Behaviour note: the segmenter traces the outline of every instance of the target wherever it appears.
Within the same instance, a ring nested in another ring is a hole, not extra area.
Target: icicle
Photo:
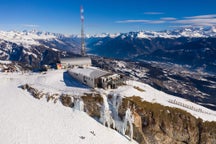
[[[123,131],[123,133],[124,135],[127,129],[127,125],[129,122],[130,132],[130,137],[132,141],[133,135],[133,124],[131,123],[134,123],[134,118],[130,109],[128,108],[126,111],[124,122]]]
[[[112,95],[112,100],[111,100],[113,108],[112,109],[114,120],[119,120],[118,111],[119,107],[121,103],[121,97],[119,95],[115,94]]]
[[[82,100],[79,101],[79,107],[80,105],[79,109],[80,111],[84,111],[84,104]]]
[[[109,109],[109,105],[107,101],[107,97],[103,94],[100,95],[102,95],[104,104],[101,110],[101,116],[100,120],[103,124],[104,125],[108,124],[107,125],[110,129],[110,127],[112,123],[115,129],[115,123],[113,119],[112,120],[111,111]]]
[[[84,111],[84,104],[82,100],[78,99],[74,101],[74,109],[81,111]]]
[[[119,132],[123,134],[123,123],[118,115],[118,111],[120,104],[121,106],[122,101],[121,96],[118,96],[120,95],[115,93],[111,93],[109,94],[113,96],[112,97],[111,101],[110,101],[112,105],[109,106],[111,106],[110,108],[112,112],[113,120],[113,128],[117,130]]]

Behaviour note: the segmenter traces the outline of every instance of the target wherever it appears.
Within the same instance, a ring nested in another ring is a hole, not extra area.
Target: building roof
[[[89,67],[85,68],[74,68],[69,70],[69,74],[70,72],[80,74],[87,77],[94,78],[98,78],[104,76],[108,74],[110,74],[110,73],[96,68],[94,67]]]
[[[91,59],[88,57],[77,57],[75,58],[63,58],[60,60],[62,64],[63,63],[64,63],[72,65],[80,65],[91,64]]]

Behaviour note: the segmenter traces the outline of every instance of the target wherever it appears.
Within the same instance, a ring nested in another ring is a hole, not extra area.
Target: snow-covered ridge
[[[113,33],[115,34],[107,33],[102,33],[100,34],[99,34],[89,35],[90,34],[86,35],[86,38],[94,38],[92,37],[97,38],[103,38],[107,37],[114,38],[118,37],[118,36],[122,34],[120,33]]]
[[[49,94],[71,94],[74,96],[81,96],[85,93],[92,92],[91,90],[73,79],[64,76],[64,70],[53,70],[45,73],[0,73],[0,80],[1,78],[0,88],[1,92],[0,97],[1,110],[0,108],[0,128],[3,130],[0,135],[0,140],[4,143],[21,143],[25,144],[30,143],[43,143],[47,144],[51,142],[55,144],[60,143],[82,143],[120,143],[118,144],[136,143],[134,140],[130,141],[126,138],[118,133],[101,125],[81,111],[77,110],[78,105],[73,109],[61,106],[59,100],[54,104],[44,99],[38,101],[31,96],[28,91],[23,91],[20,86],[27,83],[31,86],[44,93]],[[126,85],[120,87],[114,90],[95,89],[102,94],[104,104],[101,110],[101,117],[100,121],[105,125],[106,122],[108,127],[114,122],[116,129],[124,135],[125,131],[125,124],[129,123],[130,127],[130,136],[133,137],[133,128],[132,123],[134,123],[134,118],[131,113],[130,109],[126,109],[126,114],[123,123],[118,122],[116,118],[118,115],[118,109],[121,104],[121,98],[134,96],[140,96],[145,101],[155,103],[159,103],[163,105],[182,109],[190,113],[196,117],[200,117],[205,121],[216,121],[216,113],[213,111],[188,101],[184,99],[175,97],[154,89],[150,86],[136,81],[128,81]],[[113,107],[111,108],[108,102],[107,96],[111,94],[113,95],[112,101]],[[111,109],[117,110],[113,114],[112,112],[113,120],[111,116]],[[139,87],[140,89],[134,88]]]
[[[121,33],[117,33],[113,34],[109,33],[93,34],[95,35],[86,34],[85,38],[106,38],[104,37],[115,38],[120,37],[123,39],[128,37],[133,38],[144,38],[148,39],[153,38],[169,38],[190,37],[198,38],[203,37],[216,37],[216,26],[212,26],[210,27],[193,27],[181,28],[172,30],[158,31],[141,31],[137,32]],[[57,33],[45,32],[35,30],[29,31],[23,30],[25,31],[0,31],[0,39],[18,44],[19,45],[29,46],[30,45],[40,45],[39,40],[45,40],[47,41],[55,39],[56,40],[60,40],[63,38],[80,38],[80,35],[66,35]]]
[[[37,30],[28,31],[24,30],[26,31],[0,31],[0,39],[21,45],[28,47],[30,45],[40,45],[39,40],[45,40],[50,41],[48,40],[58,39],[62,37],[70,37],[66,35],[53,33],[47,32],[35,31]]]
[[[113,94],[118,95],[124,97],[140,96],[143,100],[154,103],[158,103],[163,105],[182,109],[190,113],[196,117],[199,118],[203,119],[205,121],[216,121],[216,112],[214,111],[199,105],[191,102],[185,99],[173,96],[165,93],[161,91],[157,90],[150,86],[146,84],[140,82],[134,81],[128,81],[126,86],[122,86],[117,89],[113,90],[98,90],[105,94]],[[45,75],[41,74],[37,74],[31,73],[22,75],[18,74],[2,75],[0,72],[0,78],[5,78],[9,77],[15,80],[13,81],[20,84],[19,85],[26,83],[30,84],[36,88],[45,92],[47,92],[54,93],[52,92],[60,93],[64,92],[65,93],[77,95],[82,95],[83,93],[90,92],[90,89],[81,85],[78,86],[79,82],[75,81],[71,82],[76,86],[72,87],[68,87],[61,81],[64,81],[63,76],[63,70],[59,70],[61,71],[50,71]],[[144,90],[143,92],[139,91],[133,87],[138,87]]]
[[[0,80],[1,78],[0,88],[1,92],[0,97],[0,103],[1,107],[0,112],[0,127],[1,131],[0,136],[0,142],[7,144],[11,143],[34,144],[42,143],[45,144],[61,144],[59,143],[66,144],[72,143],[77,144],[90,144],[88,143],[101,144],[101,143],[108,144],[114,143],[121,144],[136,144],[136,141],[130,141],[125,137],[113,130],[103,126],[83,112],[79,111],[75,109],[73,110],[67,107],[62,106],[59,101],[55,104],[48,102],[44,100],[39,101],[33,98],[28,92],[18,88],[24,81],[25,78],[27,80],[25,82],[34,84],[37,88],[45,89],[50,92],[54,92],[55,90],[61,93],[58,89],[68,92],[85,92],[89,90],[85,88],[74,88],[66,87],[62,81],[63,79],[63,71],[54,71],[48,73],[47,77],[42,74],[38,74],[30,73],[26,74],[16,73],[4,74],[6,73],[0,73]],[[35,84],[35,80],[39,82]],[[44,86],[40,86],[42,82]]]
[[[185,99],[174,96],[155,89],[152,87],[146,84],[140,82],[134,81],[128,81],[127,84],[129,85],[121,87],[120,87],[112,92],[116,94],[117,95],[125,96],[127,97],[138,96],[142,98],[145,101],[153,103],[158,103],[165,106],[173,107],[181,109],[188,112],[197,118],[200,118],[204,120],[205,121],[216,121],[216,112],[214,111],[197,104],[196,104]],[[136,87],[137,87],[145,91],[143,91],[143,92],[133,88]]]
[[[115,38],[119,36],[123,39],[127,37],[136,38],[147,38],[145,39],[154,38],[173,38],[186,37],[197,38],[216,37],[216,26],[213,26],[209,27],[192,27],[180,28],[172,30],[156,31],[141,31],[137,32],[121,33],[112,34],[108,33],[105,33],[93,35],[88,35],[88,38],[93,37],[102,38],[106,37]]]

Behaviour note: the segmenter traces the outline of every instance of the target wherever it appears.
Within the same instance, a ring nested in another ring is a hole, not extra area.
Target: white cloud
[[[184,27],[189,25],[192,26],[211,26],[216,25],[216,14],[212,14],[208,15],[200,15],[188,17],[183,17],[182,19],[178,19],[173,17],[161,17],[160,19],[156,20],[141,19],[135,20],[134,19],[124,20],[116,21],[116,23],[138,23],[155,24],[162,24],[164,23],[174,25],[182,26]]]
[[[121,21],[116,21],[116,23],[144,23],[153,24],[157,24],[164,23],[164,21],[160,20],[123,20]]]
[[[31,24],[24,24],[21,26],[25,27],[29,27],[34,28],[39,27],[39,25]]]
[[[209,19],[211,18],[206,19],[208,18],[203,19],[199,18],[196,19],[192,18],[194,19],[189,19],[177,20],[172,23],[184,24],[185,26],[185,24],[188,25],[203,26],[207,26],[216,25],[216,18],[213,18]]]
[[[200,15],[188,17],[184,17],[184,19],[173,21],[173,23],[185,25],[189,25],[200,26],[209,26],[216,25],[216,14],[210,14],[208,15]]]
[[[168,21],[172,21],[177,20],[176,18],[172,17],[162,17],[164,18],[160,18],[160,20]]]
[[[181,28],[182,27],[183,28],[192,27],[192,25],[171,25],[167,27],[176,28]]]
[[[165,13],[162,12],[144,12],[144,14],[149,15],[160,15]]]
[[[211,14],[207,15],[201,15],[188,17],[184,17],[187,19],[205,19],[216,18],[216,14]]]

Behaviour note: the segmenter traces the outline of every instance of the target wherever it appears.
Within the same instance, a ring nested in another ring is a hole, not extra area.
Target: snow
[[[212,28],[212,32],[215,33],[216,33],[216,27],[214,25]]]
[[[7,56],[7,53],[1,50],[0,51],[0,57],[4,57]]]
[[[137,36],[137,38],[148,38],[149,36],[145,34],[143,33],[145,32],[139,32]]]
[[[27,32],[11,31],[0,31],[0,39],[4,39],[5,41],[9,41],[15,43],[19,45],[24,45],[22,46],[28,47],[30,45],[39,45],[41,44],[37,41],[39,40],[48,40],[58,38],[53,34],[42,33],[42,31],[39,35],[37,32]]]
[[[186,111],[190,113],[197,118],[200,118],[204,120],[205,121],[216,121],[216,112],[214,111],[199,105],[191,102],[185,99],[181,98],[171,95],[165,93],[161,91],[157,90],[150,86],[146,84],[135,81],[127,81],[127,84],[129,85],[119,87],[119,88],[113,91],[110,92],[113,93],[114,93],[123,97],[126,96],[126,97],[139,96],[145,101],[147,101],[153,103],[158,103],[163,105],[172,107],[179,108]],[[134,88],[134,86],[138,87],[144,90],[143,92],[138,90]]]
[[[97,78],[105,75],[109,73],[107,72],[102,70],[95,67],[87,67],[83,68],[74,68],[69,70],[69,72],[75,73],[78,74],[82,74],[80,75],[85,76],[91,78]]]
[[[137,38],[142,39],[159,38],[157,37],[164,38],[171,38],[188,37],[201,38],[201,37],[205,38],[206,37],[215,37],[216,35],[216,28],[213,26],[207,29],[206,29],[203,27],[192,27],[180,28],[172,30],[160,31],[141,31],[137,32],[123,33],[117,35],[124,39],[127,37],[131,37],[132,38],[136,37]],[[108,33],[107,36],[110,36],[112,38]]]
[[[84,93],[88,93],[90,90],[91,89],[81,84],[73,79],[70,79],[70,78],[64,70],[51,70],[44,74],[44,73],[39,74],[35,73],[28,73],[21,76],[26,79],[25,82],[26,83],[20,82],[23,84],[27,83],[28,84],[32,85],[33,87],[43,91],[43,92],[56,93],[60,93],[77,95],[78,96],[83,94]]]
[[[71,143],[78,144],[100,144],[102,143],[107,144],[116,143],[121,144],[137,143],[123,136],[116,131],[105,127],[89,116],[85,113],[74,109],[62,106],[59,101],[55,104],[47,101],[45,99],[39,100],[32,97],[28,92],[18,87],[22,84],[29,83],[35,88],[36,87],[44,91],[48,91],[53,93],[57,92],[68,93],[81,93],[90,91],[81,85],[78,89],[76,86],[68,86],[64,83],[63,70],[58,71],[49,71],[46,73],[10,73],[8,74],[4,73],[0,74],[1,83],[0,84],[0,103],[1,107],[0,112],[0,143],[8,144],[12,143],[29,144],[40,144],[38,143],[47,144],[67,144]]]
[[[112,123],[113,124],[113,128],[115,128],[115,123],[113,119],[112,118],[111,113],[107,99],[106,95],[102,94],[101,95],[103,98],[103,102],[104,104],[101,110],[101,115],[100,113],[101,117],[100,120],[103,124],[105,127],[106,123],[109,129]]]
[[[103,44],[103,41],[98,41],[95,45],[95,46],[99,46]]]
[[[125,67],[126,63],[122,61],[114,61],[116,62],[118,67],[123,68],[127,67],[126,66]]]
[[[36,59],[37,57],[37,55],[32,52],[29,52],[25,50],[23,50],[23,53],[26,54],[34,56]]]
[[[114,34],[109,34],[110,39],[111,38],[115,38],[119,36],[120,34],[121,33],[118,33]]]
[[[72,99],[75,103],[75,107],[74,109],[62,106],[58,100],[56,104],[48,102],[44,99],[38,100],[32,97],[27,91],[23,91],[19,86],[26,83],[39,90],[44,92],[64,94],[70,94],[79,96],[92,90],[86,87],[72,79],[65,76],[65,70],[52,70],[45,73],[1,73],[0,76],[1,81],[0,86],[0,103],[1,107],[0,112],[0,130],[1,128],[0,139],[0,143],[16,143],[29,144],[27,143],[36,144],[41,143],[46,144],[71,143],[91,143],[98,144],[102,142],[107,144],[114,143],[124,144],[136,142],[128,140],[133,137],[133,117],[129,108],[127,110],[124,122],[120,121],[118,115],[118,108],[121,103],[121,97],[140,96],[143,100],[154,103],[159,103],[163,105],[183,109],[195,116],[201,118],[205,121],[216,121],[216,112],[178,97],[172,96],[157,90],[146,84],[135,81],[128,81],[126,86],[122,86],[114,90],[107,90],[95,89],[100,91],[104,101],[104,105],[101,112],[101,124],[87,115],[83,110],[84,105],[82,99]],[[127,138],[116,131],[124,133],[128,126],[130,127],[130,138]],[[110,107],[106,96],[113,92],[112,107]],[[109,128],[112,124],[118,130],[115,131]],[[140,91],[134,88],[134,86],[139,87],[145,91]],[[103,124],[107,124],[108,128],[102,125]]]
[[[82,100],[78,99],[76,101],[75,99],[74,109],[81,111],[84,111],[84,104]]]
[[[0,63],[3,64],[11,64],[12,62],[11,61],[1,60],[0,59]]]
[[[102,34],[97,34],[91,35],[87,34],[86,37],[87,38],[95,37],[96,38],[103,38],[107,37],[114,38],[118,37],[120,34],[120,33],[111,34],[109,33],[100,33]]]
[[[123,35],[122,34],[121,39],[125,39],[126,37],[127,36]]]
[[[134,118],[130,109],[128,108],[126,111],[124,122],[124,134],[126,132],[127,128],[127,123],[129,123],[130,131],[130,137],[132,140],[133,136],[133,128]]]
[[[46,144],[71,143],[84,143],[88,144],[91,143],[98,144],[102,142],[107,144],[114,143],[122,144],[135,143],[134,141],[129,139],[133,136],[133,117],[130,108],[127,109],[124,122],[120,121],[118,114],[118,108],[121,104],[121,98],[123,97],[140,96],[145,101],[155,103],[159,103],[163,105],[183,109],[198,118],[198,117],[206,121],[216,121],[216,112],[196,104],[184,99],[173,96],[157,90],[146,84],[135,81],[127,81],[128,85],[122,86],[114,90],[94,89],[102,94],[104,105],[101,111],[101,124],[83,112],[84,104],[82,100],[78,98],[85,93],[91,92],[91,89],[70,78],[66,75],[64,70],[51,70],[45,73],[0,73],[0,77],[1,81],[0,86],[0,103],[1,107],[0,112],[0,130],[1,128],[0,139],[0,143],[16,143],[29,144],[27,143],[36,144],[41,143]],[[23,90],[18,87],[26,83],[35,88],[46,93],[71,94],[78,97],[71,100],[75,102],[75,108],[64,107],[58,100],[56,104],[52,102],[47,102],[45,98],[40,100],[38,100],[32,97],[29,92]],[[129,125],[130,129],[130,138],[122,135]],[[107,94],[113,94],[113,98],[110,102],[107,98]],[[117,131],[115,131],[102,125],[103,124],[109,127],[113,124],[113,127],[117,129]],[[143,91],[133,88],[136,86],[145,91]]]

